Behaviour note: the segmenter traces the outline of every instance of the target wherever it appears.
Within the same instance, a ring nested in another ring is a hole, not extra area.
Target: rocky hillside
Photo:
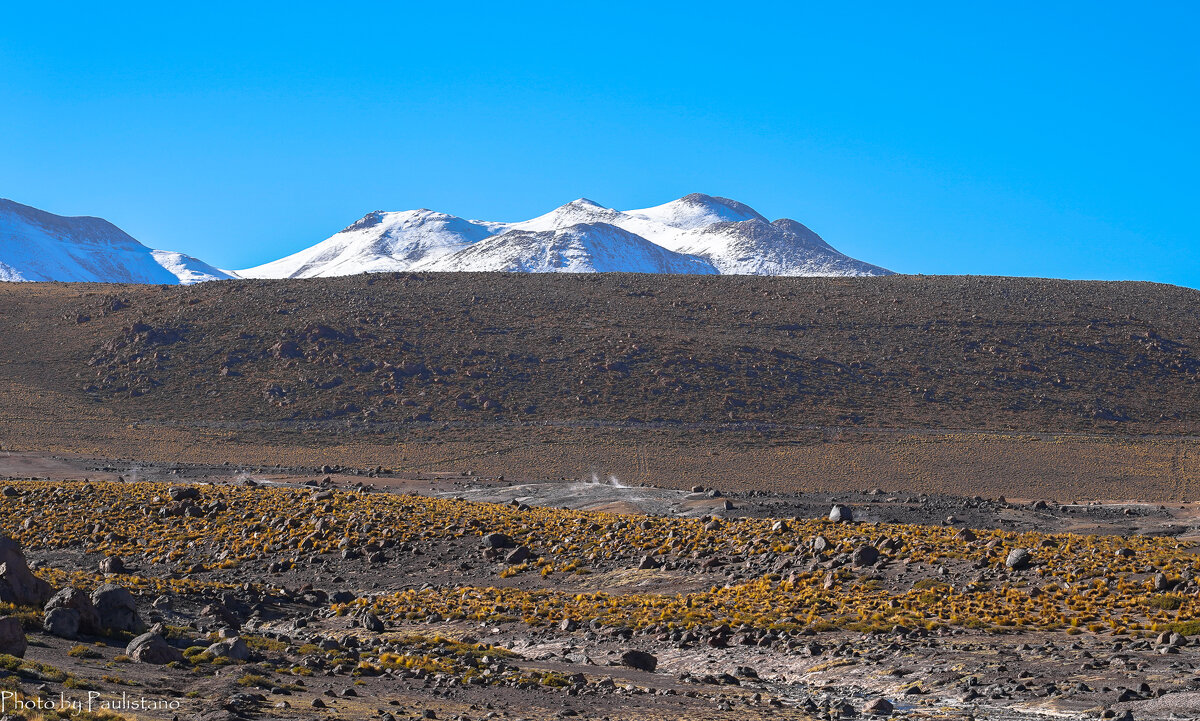
[[[1163,285],[969,277],[787,278],[605,274],[577,276],[431,273],[374,275],[329,279],[231,282],[184,287],[0,285],[8,343],[0,349],[0,372],[7,381],[84,398],[125,418],[187,424],[335,423],[348,428],[449,424],[455,428],[542,424],[722,428],[841,426],[1200,434],[1200,292]]]

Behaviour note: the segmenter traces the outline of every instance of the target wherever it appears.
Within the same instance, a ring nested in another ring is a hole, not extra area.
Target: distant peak
[[[604,208],[600,204],[587,198],[582,198],[582,197],[568,203],[568,205],[575,206],[582,206],[596,208]]]
[[[691,205],[709,208],[723,207],[737,214],[759,219],[766,221],[767,219],[748,205],[732,199],[716,196],[712,196],[700,193],[693,193],[680,198],[681,202]]]
[[[364,230],[379,225],[382,221],[385,211],[377,210],[367,214],[354,223],[340,231],[343,233]]]

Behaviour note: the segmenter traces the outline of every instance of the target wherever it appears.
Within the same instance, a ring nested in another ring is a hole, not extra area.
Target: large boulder
[[[81,620],[79,611],[73,608],[57,607],[46,611],[43,621],[43,629],[51,635],[68,639],[75,639],[80,632]]]
[[[849,522],[853,521],[853,513],[850,507],[842,504],[835,504],[832,507],[828,517],[831,522]]]
[[[172,501],[192,500],[199,499],[201,495],[199,489],[194,486],[173,486],[168,489],[168,494]]]
[[[18,657],[23,657],[27,647],[27,642],[23,627],[18,619],[13,617],[0,617],[0,653],[7,654]]]
[[[100,623],[103,628],[109,630],[136,633],[141,632],[145,627],[137,611],[136,603],[131,593],[125,588],[112,584],[104,584],[92,594],[91,599],[99,616]]]
[[[486,548],[499,549],[512,548],[516,546],[514,539],[510,536],[506,534],[498,532],[492,532],[483,536],[482,543]]]
[[[860,567],[873,565],[879,560],[879,552],[875,547],[864,544],[856,549],[852,557],[853,564]]]
[[[184,660],[182,652],[169,644],[161,635],[153,632],[146,632],[132,639],[126,647],[126,654],[137,662],[161,665]]]
[[[882,698],[876,698],[863,707],[862,712],[867,715],[888,716],[892,714],[894,710],[893,704],[887,700]]]
[[[66,587],[54,594],[45,605],[44,609],[48,615],[54,609],[67,609],[74,610],[78,615],[78,631],[85,633],[101,633],[104,628],[101,623],[99,614],[90,597],[82,590],[72,587]]]
[[[29,567],[17,541],[8,536],[0,535],[0,601],[27,606],[42,606],[54,591],[50,584],[34,576]]]
[[[99,565],[100,572],[104,574],[123,574],[127,572],[126,568],[122,559],[116,556],[109,556],[102,560]]]
[[[239,636],[234,638],[224,639],[212,644],[206,649],[207,653],[219,658],[228,658],[235,661],[248,661],[250,657],[250,650],[246,643]]]
[[[638,650],[628,650],[621,654],[620,661],[622,665],[639,670],[653,672],[657,667],[658,660],[654,655]]]
[[[1032,561],[1032,555],[1027,549],[1021,548],[1016,548],[1011,551],[1006,558],[1005,564],[1009,569],[1019,570],[1028,567]]]

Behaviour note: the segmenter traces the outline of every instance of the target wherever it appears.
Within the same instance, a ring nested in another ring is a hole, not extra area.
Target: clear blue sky
[[[956,2],[938,3],[652,3],[534,4],[280,3],[10,3],[0,26],[0,195],[61,214],[103,215],[150,246],[185,251],[228,269],[262,263],[323,239],[372,210],[426,207],[474,218],[523,220],[581,195],[619,209],[657,204],[694,191],[734,197],[770,216],[800,219],[844,252],[898,271],[1152,280],[1200,287],[1200,93],[1199,10],[1196,2]]]

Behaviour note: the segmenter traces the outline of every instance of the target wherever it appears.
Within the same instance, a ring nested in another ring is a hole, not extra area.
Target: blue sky
[[[372,210],[427,207],[471,218],[526,219],[580,196],[619,208],[651,206],[695,191],[737,198],[768,216],[799,219],[847,254],[900,271],[1151,280],[1200,287],[1200,122],[1200,54],[1194,45],[1200,12],[1195,3],[944,3],[753,3],[455,4],[444,9],[395,3],[102,4],[12,3],[0,27],[0,195],[61,214],[105,216],[148,245],[187,252],[228,269],[258,264],[318,242]]]

